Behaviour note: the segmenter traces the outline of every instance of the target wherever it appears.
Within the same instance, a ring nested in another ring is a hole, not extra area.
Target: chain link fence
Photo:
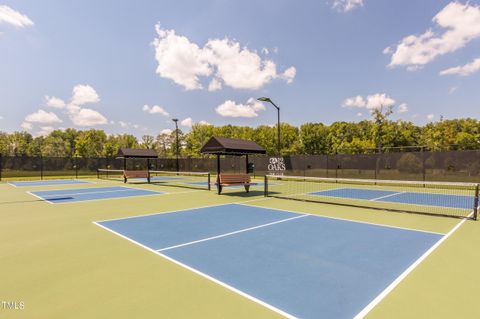
[[[281,174],[295,176],[397,180],[437,181],[470,182],[480,182],[480,150],[446,151],[433,152],[415,149],[408,152],[400,151],[394,151],[381,153],[318,155],[298,155],[278,157],[272,156],[251,156],[248,160],[254,164],[254,176],[261,176],[268,174]],[[124,163],[123,159],[103,158],[22,157],[6,156],[0,156],[0,180],[21,179],[76,178],[83,178],[96,176],[97,169],[123,169]],[[172,171],[177,169],[176,159],[128,159],[125,166],[130,170],[142,170],[146,169]],[[179,158],[178,163],[180,171],[203,172],[216,173],[216,158]],[[246,162],[244,157],[227,156],[221,159],[221,168],[223,172],[234,173],[242,173],[246,171]]]

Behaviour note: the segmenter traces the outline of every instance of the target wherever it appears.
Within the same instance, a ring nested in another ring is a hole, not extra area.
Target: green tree
[[[186,156],[191,157],[196,157],[200,156],[200,150],[203,145],[215,134],[215,127],[212,125],[208,125],[194,124],[191,131],[185,135],[185,152]]]
[[[104,155],[103,150],[105,142],[107,138],[105,132],[102,130],[98,130],[93,129],[81,132],[77,137],[75,145],[76,155],[83,157],[100,157]]]
[[[153,136],[149,135],[143,135],[142,137],[142,141],[140,146],[143,148],[150,149],[154,149],[155,147],[155,139]]]
[[[320,123],[305,123],[300,128],[300,137],[302,144],[302,153],[309,154],[322,154],[327,152],[327,143],[328,127]]]
[[[375,138],[376,146],[379,152],[381,152],[383,146],[383,140],[385,139],[386,133],[385,127],[388,123],[388,117],[393,114],[393,106],[383,106],[383,105],[378,108],[374,108],[371,112],[371,115],[374,121],[374,126],[373,133]]]
[[[18,156],[23,156],[27,155],[31,156],[30,148],[32,141],[33,143],[33,138],[31,134],[26,132],[15,132],[9,135],[9,146],[11,155]]]
[[[174,133],[175,132],[170,132],[168,133],[165,132],[158,134],[155,140],[155,148],[157,152],[160,157],[167,157],[171,156],[170,152],[171,146],[172,145],[175,138]]]

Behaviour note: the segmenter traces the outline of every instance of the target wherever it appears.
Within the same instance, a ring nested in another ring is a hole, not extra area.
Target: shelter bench
[[[146,178],[149,184],[150,182],[150,176],[149,171],[145,170],[124,170],[123,175],[124,179],[124,183],[127,183],[128,178]]]
[[[249,192],[249,189],[251,185],[257,185],[257,183],[252,183],[250,177],[250,175],[246,174],[226,174],[220,173],[217,179],[217,183],[216,183],[218,190],[218,194],[221,194],[224,185],[225,186],[244,186],[247,193]]]

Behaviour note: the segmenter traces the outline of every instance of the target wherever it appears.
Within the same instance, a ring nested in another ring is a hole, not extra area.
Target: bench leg
[[[219,196],[221,194],[222,190],[222,186],[218,184],[217,187]]]
[[[127,177],[124,177],[124,183],[127,183]]]
[[[250,185],[245,185],[245,189],[248,194],[249,192]]]

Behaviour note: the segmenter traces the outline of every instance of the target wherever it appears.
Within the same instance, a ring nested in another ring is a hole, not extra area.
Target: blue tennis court
[[[125,187],[103,187],[99,188],[87,188],[75,189],[59,190],[43,191],[29,192],[33,195],[50,203],[67,203],[88,201],[121,198],[152,195],[159,195],[164,193],[149,190]]]
[[[47,180],[25,181],[21,181],[11,182],[7,183],[9,184],[16,187],[43,186],[60,185],[81,184],[88,184],[91,182],[81,180],[73,179],[62,179],[60,180]]]
[[[381,190],[376,190],[356,188],[338,188],[329,190],[309,193],[311,195],[331,197],[358,200],[364,200],[406,204],[417,205],[435,206],[440,207],[467,209],[473,209],[474,196],[468,196],[442,194],[409,192],[401,192]]]
[[[208,278],[253,300],[269,307],[284,315],[303,318],[351,318],[356,315],[441,238],[441,234],[383,226],[244,205],[230,204],[218,206],[99,222],[97,224]]]

